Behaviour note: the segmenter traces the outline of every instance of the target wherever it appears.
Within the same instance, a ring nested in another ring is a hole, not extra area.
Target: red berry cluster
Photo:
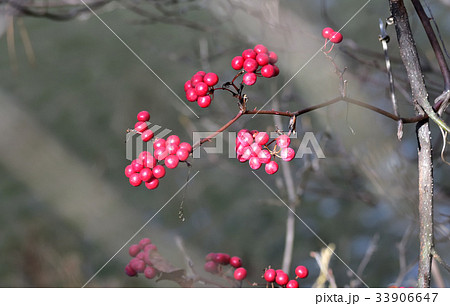
[[[268,283],[275,283],[280,286],[287,288],[299,288],[299,284],[298,284],[297,280],[293,279],[290,280],[288,274],[284,272],[284,271],[280,269],[276,270],[271,268],[265,270],[263,277]],[[308,269],[304,266],[297,266],[295,270],[296,277],[294,278],[298,279],[298,278],[302,279],[307,277],[309,273]]]
[[[328,27],[325,27],[322,31],[322,35],[326,40],[330,40],[331,42],[336,44],[340,43],[343,39],[343,35],[341,33],[337,32],[335,32],[332,28]]]
[[[211,94],[212,94],[214,90],[214,86],[218,83],[219,79],[217,74],[211,72],[206,74],[204,71],[198,71],[192,78],[185,83],[184,88],[186,95],[186,99],[191,102],[197,101],[197,103],[200,107],[205,108],[211,104],[212,98]]]
[[[181,160],[182,163],[187,160],[192,150],[192,146],[188,143],[184,142],[180,143],[180,138],[176,135],[171,135],[166,138],[168,139],[160,138],[153,139],[153,154],[147,151],[141,152],[138,157],[125,167],[125,176],[128,177],[131,185],[136,187],[140,185],[144,182],[146,187],[151,190],[156,189],[159,185],[159,180],[165,176],[166,171],[165,167],[172,169],[176,168]],[[148,128],[146,122],[150,117],[149,112],[143,111],[138,114],[138,123],[145,125],[145,128],[141,129],[141,125],[138,126],[139,130],[135,129],[136,133],[141,133],[142,140],[146,142],[153,138],[153,133]],[[144,136],[149,131],[152,133],[150,138]]]
[[[256,170],[260,168],[262,164],[265,164],[265,172],[272,175],[278,171],[278,163],[271,158],[279,157],[285,161],[291,161],[295,156],[295,152],[290,146],[290,138],[286,135],[280,135],[275,139],[276,143],[272,150],[268,147],[273,141],[269,143],[269,135],[265,132],[260,132],[256,130],[250,131],[246,129],[243,129],[238,132],[236,139],[236,144],[235,149],[237,153],[237,158],[240,162],[244,162],[248,161],[251,169]]]
[[[238,70],[244,69],[246,72],[243,77],[243,83],[250,86],[256,83],[257,77],[264,77],[269,78],[277,76],[279,73],[279,68],[274,64],[278,61],[278,57],[276,53],[268,50],[264,45],[258,44],[252,49],[247,49],[242,52],[242,56],[237,56],[232,59],[231,65],[233,69]]]
[[[209,253],[205,258],[206,262],[204,266],[205,271],[214,274],[219,274],[223,273],[223,267],[227,265],[231,265],[235,269],[234,274],[234,278],[240,281],[246,278],[247,274],[247,270],[242,267],[242,261],[240,257],[236,256],[231,257],[229,254],[223,253]]]
[[[149,238],[144,238],[137,244],[131,245],[129,248],[129,254],[132,258],[125,268],[125,272],[129,277],[135,276],[139,273],[144,273],[145,277],[149,279],[153,279],[153,278],[160,273],[153,265],[150,259],[149,252],[153,250],[157,250],[157,247],[153,244]]]

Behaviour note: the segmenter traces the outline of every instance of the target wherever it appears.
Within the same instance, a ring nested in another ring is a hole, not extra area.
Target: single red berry
[[[208,90],[208,86],[207,84],[203,82],[199,82],[195,87],[195,91],[198,97],[205,96],[207,94]]]
[[[133,257],[137,257],[136,256],[140,251],[140,246],[138,244],[134,244],[129,247],[129,255]]]
[[[150,152],[146,151],[143,151],[139,154],[138,159],[143,165],[144,163],[144,161],[150,156],[152,156]]]
[[[343,39],[343,35],[341,33],[337,32],[332,32],[330,37],[330,41],[333,43],[337,43],[336,44],[340,43]]]
[[[246,148],[248,147],[244,145],[240,143],[238,145],[237,143],[235,149],[237,154],[242,155],[244,152],[245,148]]]
[[[237,268],[234,272],[234,278],[237,280],[241,281],[246,278],[247,274],[247,270],[245,268],[239,267],[241,268]]]
[[[235,268],[240,268],[242,265],[242,259],[240,257],[234,256],[230,258],[230,265],[234,267]]]
[[[125,267],[125,271],[128,276],[132,277],[137,275],[137,273],[129,264]]]
[[[191,79],[191,84],[194,89],[195,87],[198,83],[203,82],[203,76],[199,74],[195,74]]]
[[[140,179],[140,175],[139,173],[135,173],[133,174],[129,177],[129,181],[131,185],[135,187],[139,186],[142,182],[141,177]]]
[[[170,155],[166,157],[164,163],[165,161],[165,166],[170,169],[173,169],[177,167],[179,163],[179,158],[175,155]]]
[[[139,112],[137,116],[137,120],[143,122],[148,121],[150,120],[150,116],[149,112],[145,111],[140,111],[142,112]]]
[[[269,135],[265,132],[258,132],[258,133],[255,137],[255,143],[259,144],[260,145],[265,145],[269,140]]]
[[[218,269],[219,265],[213,261],[207,261],[204,266],[205,271],[215,274],[218,273],[219,270]]]
[[[149,181],[152,177],[152,170],[149,168],[144,168],[140,171],[139,176],[140,174],[140,179],[145,182]]]
[[[153,279],[157,274],[157,270],[153,267],[149,266],[147,266],[144,271],[144,273],[145,277],[149,279]]]
[[[299,285],[297,281],[295,280],[291,280],[286,284],[286,288],[299,288]]]
[[[147,129],[149,130],[144,131],[141,135],[142,140],[145,142],[147,142],[153,138],[154,134],[154,133],[151,129]]]
[[[151,244],[151,239],[147,238],[144,238],[139,241],[139,245],[141,249],[142,250],[143,250],[145,246]]]
[[[237,154],[237,158],[239,162],[243,163],[247,161],[248,160],[241,155],[242,154]]]
[[[203,77],[207,74],[206,73],[205,71],[198,71],[198,73],[197,71],[195,75],[199,75]]]
[[[246,85],[251,86],[251,85],[255,84],[257,77],[255,73],[251,72],[247,72],[243,77],[243,83]]]
[[[128,164],[125,168],[125,176],[129,178],[131,175],[135,173],[135,171],[132,166],[131,163],[129,166]]]
[[[281,135],[276,138],[276,142],[279,147],[283,148],[287,148],[289,146],[291,139],[290,141],[290,137],[284,134],[282,135]]]
[[[192,80],[189,80],[185,82],[184,87],[184,91],[187,92],[187,90],[193,88],[191,81]]]
[[[170,144],[174,144],[178,146],[180,143],[180,138],[176,135],[169,135],[171,136],[167,137],[166,143],[168,143],[165,145]]]
[[[245,59],[243,67],[245,71],[249,72],[253,72],[258,68],[258,64],[256,60],[252,58]]]
[[[259,53],[256,57],[256,62],[261,66],[263,66],[269,64],[269,57],[267,53]]]
[[[267,269],[264,274],[264,279],[268,282],[274,282],[277,274],[275,270],[273,269]]]
[[[257,157],[251,157],[249,160],[249,165],[251,169],[256,170],[260,168],[262,163],[261,162],[259,158]]]
[[[241,56],[237,56],[232,59],[231,65],[233,69],[238,70],[242,69],[244,62],[244,58]]]
[[[143,250],[145,251],[143,252],[147,252],[147,253],[151,251],[156,251],[157,249],[156,245],[155,245],[151,243],[146,245],[145,245]]]
[[[272,156],[270,152],[267,150],[262,150],[258,153],[258,157],[262,163],[266,163],[265,164],[270,162]]]
[[[276,53],[271,51],[267,54],[269,54],[269,62],[270,64],[274,64],[278,61],[278,57]]]
[[[265,48],[265,46],[261,44],[257,44],[254,48],[253,51],[257,53],[257,54],[264,53],[268,53],[268,50],[266,46]]]
[[[166,147],[162,147],[160,148],[156,148],[158,149],[154,150],[154,157],[159,161],[163,160],[169,155],[167,150]]]
[[[226,265],[229,264],[230,260],[230,255],[229,255],[225,253],[216,253],[214,259],[213,257],[213,261],[217,263],[218,264]]]
[[[217,253],[210,252],[212,253],[208,253],[205,258],[205,261],[211,261],[215,258],[216,254]]]
[[[257,156],[258,153],[262,150],[261,145],[260,145],[255,142],[250,145],[251,149],[256,156]]]
[[[136,259],[137,258],[141,260],[145,261],[145,253],[141,251],[142,252],[140,252],[136,255]]]
[[[146,131],[148,127],[146,123],[147,122],[143,122],[139,121],[135,124],[135,128],[134,128],[136,131],[141,133],[145,131],[145,129]]]
[[[283,148],[280,152],[280,157],[285,161],[291,161],[295,156],[295,152],[292,148],[288,147],[287,148]]]
[[[270,162],[266,164],[265,169],[266,173],[271,174],[273,174],[277,172],[278,170],[278,164],[274,161],[270,161]]]
[[[157,161],[154,157],[150,155],[151,156],[148,156],[144,161],[143,159],[143,163],[144,167],[152,169],[154,168],[157,162]]]
[[[273,65],[269,64],[267,64],[261,68],[261,74],[263,77],[270,78],[274,75],[274,69]]]
[[[191,102],[192,102],[196,101],[198,97],[196,93],[195,88],[191,88],[186,91],[186,99]]]
[[[272,65],[274,69],[274,73],[272,77],[275,77],[279,75],[279,71],[280,71],[278,66],[273,64],[274,65]]]
[[[245,158],[245,160],[249,160],[250,158],[258,156],[253,152],[253,151],[250,146],[247,146],[244,150],[243,154],[242,155],[243,158]]]
[[[250,130],[246,129],[242,129],[237,133],[237,137],[241,137],[243,134],[248,133],[250,134]]]
[[[207,85],[211,87],[217,84],[219,80],[217,74],[210,72],[211,73],[207,73],[204,77],[204,81]]]
[[[207,108],[211,103],[211,97],[208,95],[204,96],[202,96],[198,97],[197,102],[198,105],[203,108]]]
[[[162,138],[158,138],[160,139],[156,139],[153,144],[153,147],[155,150],[159,148],[167,146],[166,145],[166,140]]]
[[[176,154],[176,152],[177,152],[179,148],[178,145],[174,144],[168,144],[166,147],[167,150],[169,154]]]
[[[277,269],[276,272],[277,274],[281,273],[288,274],[285,272],[281,269]]]
[[[183,142],[179,144],[179,148],[181,149],[185,149],[186,150],[190,153],[192,152],[192,147],[189,143],[185,142]]]
[[[325,27],[322,31],[322,36],[326,39],[330,39],[331,37],[331,33],[335,31],[330,27]]]
[[[309,274],[309,273],[308,269],[304,266],[297,266],[295,270],[295,274],[300,278],[306,278]]]
[[[145,181],[145,186],[149,189],[151,190],[156,189],[159,185],[159,180],[156,178],[152,178],[150,181],[146,182]]]
[[[185,161],[187,160],[189,156],[189,152],[187,150],[179,148],[176,153],[177,157],[178,157],[179,161]]]
[[[140,160],[136,159],[132,161],[131,165],[134,171],[134,172],[138,172],[142,170],[144,166],[143,165],[143,164]]]
[[[242,56],[244,60],[248,59],[249,58],[255,59],[257,54],[256,53],[256,52],[251,49],[247,49],[243,51]]]
[[[244,132],[246,133],[240,133],[242,134],[238,135],[238,139],[242,145],[247,146],[251,145],[254,141],[253,136],[248,132]]]
[[[158,165],[153,168],[153,176],[158,179],[159,179],[165,176],[165,172],[166,172],[164,167],[160,165]]]
[[[143,260],[136,258],[134,258],[130,260],[129,264],[132,269],[139,273],[140,273],[144,272],[146,264],[145,263]]]
[[[281,286],[286,285],[289,281],[289,276],[285,273],[278,273],[278,271],[275,280],[276,283]]]

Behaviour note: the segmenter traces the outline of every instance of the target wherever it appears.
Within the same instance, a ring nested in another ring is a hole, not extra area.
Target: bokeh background
[[[343,27],[344,41],[330,53],[348,81],[348,95],[387,110],[392,109],[388,95],[388,81],[379,36],[378,19],[390,16],[387,1],[371,1],[356,15],[365,2],[353,0],[327,1],[120,1],[108,3],[95,11],[110,29],[88,11],[66,22],[25,16],[3,4],[1,15],[0,66],[0,287],[79,287],[84,285],[178,190],[186,181],[189,172],[183,165],[169,172],[155,191],[132,187],[124,175],[126,130],[133,127],[139,110],[149,110],[152,122],[172,130],[184,140],[191,142],[193,131],[215,131],[239,111],[235,101],[224,92],[217,93],[211,106],[206,110],[186,101],[200,118],[194,115],[110,30],[114,31],[174,92],[184,99],[183,83],[199,70],[216,72],[222,81],[232,80],[234,73],[229,64],[233,57],[259,43],[278,53],[281,73],[276,79],[261,80],[246,90],[250,107],[260,107],[285,84],[290,81],[266,107],[293,110],[324,102],[339,95],[339,80],[330,61],[319,50],[324,43],[320,33],[324,26]],[[288,163],[298,196],[297,213],[326,243],[334,243],[338,255],[371,287],[415,286],[418,253],[416,140],[414,125],[405,125],[403,141],[396,140],[396,123],[369,111],[341,103],[299,117],[298,134],[311,130],[318,138],[326,158],[318,160],[314,154]],[[192,258],[196,272],[212,279],[203,269],[204,257],[208,252],[224,252],[242,257],[251,281],[257,281],[266,266],[280,267],[283,255],[287,208],[252,173],[250,168],[225,154],[207,154],[202,150],[200,159],[193,159],[190,175],[200,171],[184,192],[179,193],[133,240],[150,237],[165,257],[178,267],[186,268],[185,257],[175,241],[182,240],[187,254]],[[434,128],[436,248],[443,258],[449,260],[449,168],[440,159],[442,136]],[[123,269],[129,259],[127,245],[86,285],[93,287],[176,287],[176,283],[127,277]],[[319,252],[325,246],[297,219],[291,272],[298,263],[310,268],[310,277],[300,283],[301,288],[312,286],[321,270],[310,252]],[[408,5],[412,27],[424,69],[431,101],[442,91],[442,83],[432,50],[413,10]],[[388,28],[392,38],[389,44],[401,114],[406,117],[414,114],[393,28]],[[228,130],[235,132],[242,128],[274,131],[276,126],[287,130],[288,119],[275,122],[271,116],[244,117]],[[442,0],[429,3],[444,41],[450,42],[450,2]],[[332,257],[330,264],[337,286],[362,286],[337,258]],[[259,169],[256,173],[284,200],[288,199],[282,171],[271,177]],[[449,286],[450,276],[443,268],[435,264],[432,286]],[[184,196],[185,222],[178,220],[178,209]],[[58,1],[70,7],[79,7],[78,3]],[[29,2],[42,11],[43,2]],[[224,150],[229,148],[227,136]]]

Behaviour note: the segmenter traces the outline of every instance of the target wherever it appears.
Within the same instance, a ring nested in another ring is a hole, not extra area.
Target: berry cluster
[[[271,158],[278,157],[285,161],[291,161],[295,156],[295,151],[290,146],[290,138],[286,135],[283,134],[278,136],[275,140],[269,143],[269,135],[265,132],[260,132],[256,130],[250,131],[246,129],[243,129],[238,132],[236,139],[236,144],[235,149],[237,153],[237,158],[240,162],[244,162],[248,161],[251,169],[256,170],[260,168],[262,164],[265,164],[265,172],[272,175],[278,171],[278,163]],[[269,145],[275,141],[276,143],[271,151]]]
[[[205,258],[206,262],[204,266],[205,271],[214,274],[223,274],[223,267],[227,265],[231,265],[234,269],[235,267],[234,274],[234,278],[239,281],[244,280],[247,275],[247,270],[242,267],[242,261],[240,257],[235,256],[231,257],[229,254],[223,253],[209,253]]]
[[[139,273],[144,273],[145,277],[149,279],[152,279],[161,272],[152,265],[149,254],[153,250],[157,250],[157,247],[153,244],[149,238],[144,238],[137,244],[131,245],[129,248],[129,254],[132,258],[125,268],[125,272],[129,277],[135,276]]]
[[[211,94],[212,94],[214,90],[214,86],[218,83],[219,79],[217,74],[211,72],[206,74],[204,71],[198,71],[190,80],[186,81],[184,86],[184,90],[186,94],[186,99],[191,102],[197,101],[197,103],[200,107],[205,108],[211,104],[212,98]]]
[[[165,176],[166,172],[165,167],[172,169],[176,168],[180,162],[186,161],[192,151],[192,146],[188,143],[184,142],[180,143],[180,138],[176,135],[171,135],[166,138],[153,138],[153,132],[149,129],[146,122],[150,117],[149,112],[143,111],[137,115],[138,121],[135,126],[136,133],[140,133],[143,141],[147,142],[153,139],[153,154],[147,151],[141,152],[138,157],[125,167],[125,176],[128,177],[131,185],[136,187],[140,185],[144,182],[146,187],[151,190],[156,189],[159,185],[159,180]]]
[[[289,288],[299,288],[299,285],[296,279],[302,279],[307,277],[309,273],[308,269],[304,266],[297,266],[295,270],[296,278],[290,280],[288,274],[284,272],[284,271],[280,269],[276,270],[271,268],[266,269],[262,278],[264,278],[267,282],[272,284],[273,287],[274,283],[282,287]]]
[[[243,77],[243,83],[250,86],[256,83],[257,77],[264,77],[269,78],[277,76],[279,73],[279,68],[274,64],[278,61],[278,57],[276,53],[268,50],[264,45],[258,44],[252,49],[247,49],[243,51],[241,56],[237,56],[232,59],[231,65],[233,69],[238,70],[244,69],[246,72]]]
[[[337,44],[341,42],[343,39],[343,35],[339,32],[335,32],[332,28],[328,27],[325,27],[322,31],[322,35],[325,39],[325,44],[327,40],[330,40],[333,44]]]

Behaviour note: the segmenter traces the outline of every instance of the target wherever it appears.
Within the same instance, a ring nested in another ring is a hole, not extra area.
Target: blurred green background
[[[217,93],[211,106],[206,110],[186,101],[199,119],[150,71],[125,46],[100,20],[88,13],[64,22],[14,15],[12,34],[10,15],[6,11],[1,17],[3,28],[0,47],[0,177],[0,287],[81,287],[124,245],[131,236],[171,198],[186,181],[189,172],[183,165],[169,172],[155,191],[131,187],[124,175],[126,130],[133,127],[139,110],[149,110],[152,122],[172,130],[184,141],[192,142],[193,131],[214,131],[233,117],[238,110],[235,101],[224,92]],[[246,90],[251,108],[261,106],[286,83],[290,81],[266,108],[298,110],[339,96],[339,80],[330,61],[319,50],[324,42],[320,34],[324,26],[341,27],[362,7],[363,1],[217,1],[142,1],[113,2],[96,11],[104,22],[184,101],[183,83],[199,70],[217,72],[221,81],[231,80],[234,74],[229,64],[233,57],[259,43],[278,53],[281,73],[276,79],[261,80]],[[298,132],[312,131],[318,137],[326,158],[318,160],[310,156],[289,163],[295,182],[302,194],[297,213],[325,242],[336,244],[336,252],[349,267],[357,272],[374,236],[378,237],[377,247],[360,276],[370,287],[385,287],[391,284],[414,286],[418,259],[416,142],[414,125],[405,125],[403,141],[397,141],[395,123],[369,111],[340,103],[299,117]],[[280,268],[283,254],[287,209],[252,173],[250,167],[224,155],[202,153],[202,158],[192,160],[191,176],[200,171],[189,185],[184,200],[185,223],[178,220],[178,210],[184,194],[180,192],[133,240],[150,237],[165,257],[178,267],[185,268],[186,262],[175,241],[181,238],[197,272],[212,279],[203,269],[204,257],[208,252],[224,252],[242,257],[251,281],[258,281],[265,266]],[[343,28],[344,42],[330,53],[340,68],[347,67],[348,95],[387,110],[391,110],[377,19],[390,16],[387,1],[372,1]],[[443,258],[450,259],[449,239],[450,221],[448,167],[439,158],[442,140],[438,130],[434,129],[436,247]],[[178,285],[168,281],[154,282],[141,277],[128,278],[123,269],[129,259],[127,244],[88,285],[94,287],[169,287]],[[299,285],[310,288],[319,274],[319,267],[310,252],[319,252],[325,246],[297,219],[291,276],[295,265],[302,264],[310,268],[311,276]],[[411,22],[426,75],[431,101],[441,92],[442,84],[432,51],[417,18],[410,7]],[[394,29],[388,28],[391,35],[390,52],[394,66],[401,115],[413,116],[406,79],[400,62]],[[446,1],[434,1],[431,6],[443,38],[448,43],[450,35],[450,7]],[[242,128],[273,131],[276,124],[270,116],[248,117],[238,120],[229,130],[235,132]],[[352,285],[355,277],[333,256],[330,265],[339,287]],[[282,171],[272,177],[258,169],[257,173],[281,198],[288,201]],[[433,285],[449,286],[449,274],[439,266],[434,272]],[[28,33],[35,59],[28,57],[23,37],[24,28]],[[147,16],[137,15],[136,8],[148,10]],[[173,17],[162,16],[161,9],[171,11]],[[284,117],[281,128],[287,129],[288,120]]]

